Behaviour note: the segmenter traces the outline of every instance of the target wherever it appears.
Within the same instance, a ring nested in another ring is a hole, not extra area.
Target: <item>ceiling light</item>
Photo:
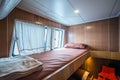
[[[79,13],[79,10],[77,9],[73,11],[75,12],[73,13]]]

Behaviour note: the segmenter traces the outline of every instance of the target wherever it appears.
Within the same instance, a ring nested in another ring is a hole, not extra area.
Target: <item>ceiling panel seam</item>
[[[119,0],[115,0],[115,1],[112,8],[110,13],[109,16],[110,18],[111,16],[113,11],[118,1]]]
[[[75,8],[76,9],[69,0],[67,0],[68,2],[71,6],[74,12]],[[81,13],[78,13],[79,17],[81,18],[84,23],[85,23],[85,22],[84,18],[79,14]]]

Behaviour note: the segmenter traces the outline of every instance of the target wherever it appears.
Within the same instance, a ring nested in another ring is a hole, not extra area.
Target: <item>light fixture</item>
[[[87,26],[86,29],[91,29],[92,27],[91,26]]]
[[[77,8],[75,11],[74,9],[74,13],[77,13],[75,14],[79,13],[79,11]]]
[[[42,23],[38,21],[37,21],[34,23],[41,25]]]

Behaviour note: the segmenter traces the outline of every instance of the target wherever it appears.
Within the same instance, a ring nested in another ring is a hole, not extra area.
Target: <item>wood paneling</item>
[[[98,58],[109,59],[114,60],[120,60],[120,52],[116,52],[104,51],[90,51],[90,56],[96,58]]]
[[[0,37],[0,41],[2,41],[1,37],[2,39],[2,36],[6,37],[4,39],[6,42],[1,45],[0,48],[1,49],[5,49],[1,51],[0,52],[1,53],[6,52],[4,53],[6,57],[9,56],[11,44],[13,32],[14,24],[16,23],[14,23],[16,19],[28,22],[34,23],[38,22],[42,24],[42,25],[46,25],[52,27],[62,28],[62,29],[66,30],[65,32],[65,36],[64,43],[66,43],[67,42],[67,27],[63,25],[47,19],[41,17],[25,11],[17,8],[16,8],[7,16],[7,20],[6,21],[2,20],[1,19],[0,24],[1,24],[5,27],[1,27],[4,29],[0,29],[0,34],[1,32]],[[5,48],[2,48],[3,47]]]
[[[109,20],[103,20],[103,21],[101,21],[101,32],[99,34],[101,34],[101,39],[99,41],[101,41],[100,45],[101,44],[101,49],[100,50],[106,50],[106,51],[109,51],[109,37],[108,37],[109,36]],[[98,42],[98,44],[100,43]],[[96,37],[97,38],[97,36]],[[97,44],[97,43],[96,43]],[[99,49],[98,49],[99,50]]]
[[[68,42],[83,43],[87,44],[88,45],[93,49],[96,50],[111,51],[120,51],[118,50],[119,48],[119,33],[118,28],[119,30],[118,23],[118,18],[111,18],[113,19],[109,19],[97,21],[84,24],[83,24],[72,26],[69,28],[69,35]]]
[[[85,35],[84,31],[85,33],[84,29],[84,25],[81,24],[81,27],[75,26],[76,27],[71,27],[69,30],[69,40],[68,38],[69,42],[74,42],[81,43],[79,42],[85,43]],[[80,34],[81,36],[79,36]],[[83,35],[81,35],[81,34],[82,34]]]
[[[120,19],[116,18],[113,18],[115,19],[110,19],[109,22],[110,23],[109,26],[109,31],[110,35],[109,33],[110,37],[109,35],[110,39],[110,51],[119,51],[119,29],[118,20]]]
[[[120,15],[119,17],[119,53],[120,51]]]
[[[2,19],[4,20],[0,20],[0,57],[5,57],[7,52],[7,19]]]

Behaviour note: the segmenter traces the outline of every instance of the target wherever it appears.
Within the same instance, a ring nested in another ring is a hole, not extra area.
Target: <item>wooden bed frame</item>
[[[68,63],[62,67],[51,74],[41,80],[67,80],[79,67],[84,63],[86,59],[90,56],[89,51],[86,52],[82,55],[79,56]]]
[[[64,65],[58,69],[47,75],[45,76],[47,77],[40,78],[41,74],[41,71],[38,71],[27,76],[19,79],[17,80],[66,80],[80,67],[90,55],[89,51],[91,50],[87,50],[80,55],[72,60],[68,62]],[[37,57],[39,57],[38,55]],[[34,56],[33,58],[35,58]]]

